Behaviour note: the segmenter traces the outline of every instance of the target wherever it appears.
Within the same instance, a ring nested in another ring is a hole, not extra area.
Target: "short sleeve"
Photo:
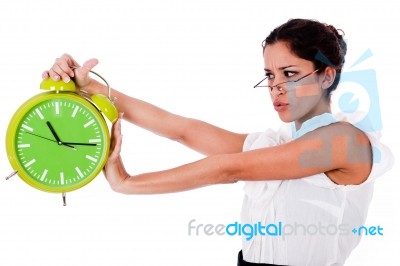
[[[262,148],[270,147],[282,144],[286,142],[287,142],[286,136],[283,131],[282,133],[280,129],[279,132],[278,132],[272,129],[267,129],[266,131],[262,132],[252,133],[247,136],[244,142],[243,149],[243,151],[247,151],[255,149]]]
[[[243,151],[247,151],[250,150],[255,141],[257,140],[262,133],[263,132],[255,132],[257,133],[252,133],[248,134],[248,135],[245,140],[243,146]]]

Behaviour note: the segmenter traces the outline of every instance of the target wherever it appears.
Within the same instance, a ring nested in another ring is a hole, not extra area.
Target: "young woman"
[[[392,165],[390,150],[378,142],[377,137],[331,115],[330,94],[338,85],[346,51],[346,45],[341,34],[334,27],[313,20],[293,19],[273,30],[263,43],[263,50],[266,78],[255,86],[266,86],[269,90],[273,106],[284,124],[277,132],[271,129],[261,133],[237,134],[198,120],[184,117],[168,112],[146,102],[133,98],[113,89],[112,94],[116,99],[116,105],[123,119],[162,136],[179,142],[206,155],[205,159],[163,171],[131,175],[126,172],[120,155],[121,143],[121,118],[113,125],[111,151],[104,173],[112,189],[124,194],[147,194],[175,192],[198,188],[209,185],[245,181],[245,194],[242,213],[242,223],[267,225],[281,223],[286,225],[284,235],[274,236],[259,234],[248,240],[243,237],[243,249],[239,252],[238,265],[342,265],[362,236],[350,232],[353,228],[361,226],[365,221],[373,190],[373,181]],[[73,78],[79,89],[91,94],[107,94],[107,87],[88,77],[88,72],[99,62],[95,59],[88,60],[81,66],[67,53],[57,59],[50,70],[43,73],[43,78],[62,79],[66,82]]]

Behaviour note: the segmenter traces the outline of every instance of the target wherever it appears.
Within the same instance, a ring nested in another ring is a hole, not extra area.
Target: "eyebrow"
[[[283,70],[290,67],[294,67],[297,65],[289,65],[285,66],[278,68],[279,70]],[[271,72],[272,71],[266,68],[263,69],[267,72]]]

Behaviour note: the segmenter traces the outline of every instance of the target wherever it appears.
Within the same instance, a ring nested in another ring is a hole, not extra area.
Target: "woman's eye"
[[[265,73],[266,78],[269,80],[274,78],[274,75],[271,73],[267,73],[269,72]]]
[[[284,71],[285,76],[287,77],[291,77],[297,74],[297,72],[291,71]]]

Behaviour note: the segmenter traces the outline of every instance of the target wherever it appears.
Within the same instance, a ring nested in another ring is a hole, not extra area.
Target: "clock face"
[[[108,127],[99,111],[89,102],[85,99],[72,93],[53,93],[42,94],[33,98],[23,105],[14,116],[9,126],[7,137],[8,152],[11,163],[17,168],[19,176],[30,185],[39,189],[51,192],[65,192],[77,189],[85,185],[98,175],[105,163],[109,148],[109,140]]]

